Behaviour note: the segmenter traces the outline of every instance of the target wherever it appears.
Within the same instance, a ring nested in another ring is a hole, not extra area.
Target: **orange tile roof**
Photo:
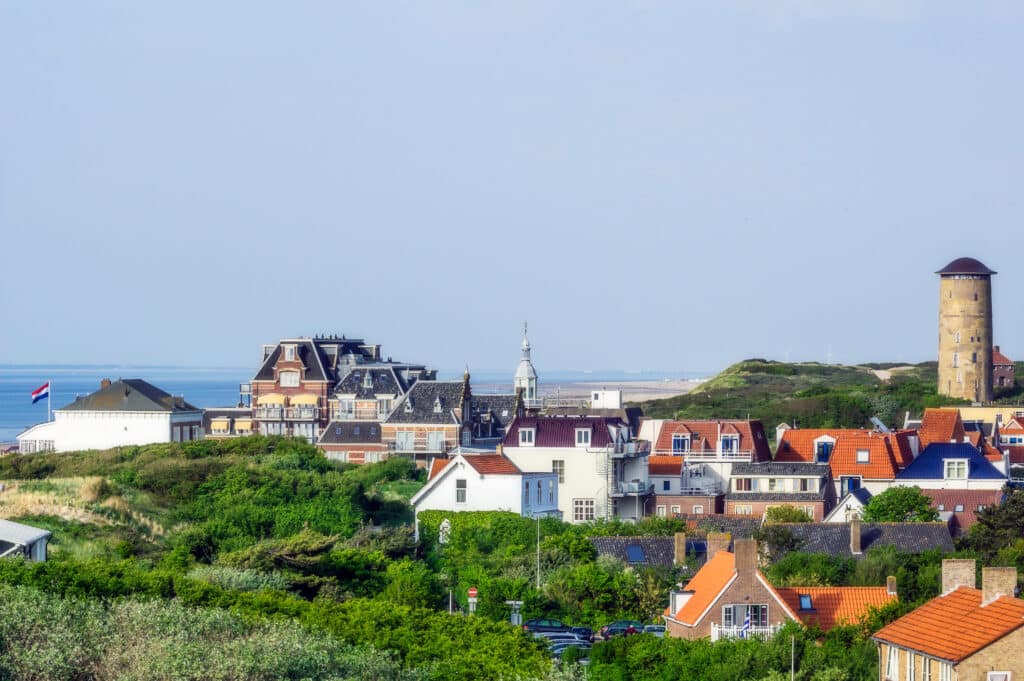
[[[428,481],[433,479],[442,472],[445,467],[450,463],[450,459],[440,458],[435,458],[432,462],[430,471],[428,477]]]
[[[985,648],[992,643],[1024,625],[1024,600],[1003,596],[981,607],[982,591],[975,588],[961,587],[951,592],[937,597],[875,633],[875,639],[956,663]]]
[[[830,466],[834,480],[844,475],[857,475],[866,479],[883,480],[894,480],[899,469],[891,442],[892,436],[868,431],[863,434],[845,434],[837,440],[835,448],[830,459]],[[867,463],[857,463],[857,451],[866,449],[869,451]]]
[[[1021,424],[1017,419],[1012,419],[1000,428],[1000,433],[1005,433],[1009,432],[1014,433],[1024,432],[1024,428]]]
[[[993,365],[1014,365],[1014,362],[1003,354],[999,349],[993,348],[993,352],[992,361]]]
[[[696,624],[701,615],[718,597],[735,575],[735,561],[733,553],[726,551],[718,551],[697,573],[687,584],[683,590],[695,592],[677,613],[671,613],[670,607],[666,609],[664,614],[678,621],[691,625]]]
[[[914,454],[910,439],[913,436],[917,436],[917,432],[913,430],[901,430],[893,432],[892,444],[893,450],[897,463],[900,468],[904,468],[914,461]]]
[[[860,429],[790,429],[783,432],[774,460],[793,462],[814,462],[816,454],[814,441],[821,436],[826,435],[837,440],[842,434],[863,434],[871,431]]]
[[[775,590],[805,625],[816,625],[825,632],[838,624],[855,624],[861,622],[868,614],[870,607],[879,608],[896,599],[896,594],[889,594],[886,587],[780,587]],[[810,595],[813,610],[800,610],[800,595]]]
[[[757,420],[688,420],[684,421],[670,420],[663,423],[654,450],[665,452],[672,452],[672,434],[688,434],[695,443],[691,441],[691,449],[698,451],[715,451],[721,434],[739,435],[737,449],[741,451],[752,451],[754,461],[770,460],[770,451],[762,424]]]
[[[952,439],[958,442],[963,442],[965,435],[959,410],[954,408],[934,408],[925,410],[919,430],[922,449],[933,442],[949,443]]]
[[[503,455],[497,454],[468,454],[463,457],[479,474],[500,475],[520,475],[522,472],[513,462]]]
[[[681,475],[681,471],[684,460],[683,456],[658,456],[652,455],[648,457],[648,471],[649,475],[667,476],[677,476]]]

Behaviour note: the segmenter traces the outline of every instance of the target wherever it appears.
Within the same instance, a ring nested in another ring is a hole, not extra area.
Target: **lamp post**
[[[540,592],[541,584],[540,561],[540,515],[535,513],[536,529],[536,589]]]

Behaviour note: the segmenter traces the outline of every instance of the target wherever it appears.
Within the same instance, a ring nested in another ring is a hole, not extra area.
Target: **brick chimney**
[[[109,378],[105,378],[101,380],[100,384],[100,388],[103,389],[108,388],[111,384],[111,382]]]
[[[735,567],[738,576],[751,575],[757,570],[758,564],[758,550],[757,541],[753,539],[737,539],[734,543]]]
[[[893,596],[897,595],[897,581],[895,576],[888,576],[886,580],[886,586],[887,594]]]
[[[850,550],[853,555],[858,555],[862,554],[861,522],[859,518],[855,518],[850,523]]]
[[[1001,596],[1007,596],[1014,597],[1017,584],[1017,570],[1013,567],[982,567],[982,606],[986,605]]]
[[[948,593],[960,586],[965,586],[974,588],[976,584],[976,561],[972,559],[944,559],[942,562],[942,594]]]
[[[674,536],[674,563],[676,566],[685,564],[686,558],[686,533],[677,532]]]
[[[731,542],[731,535],[728,533],[719,533],[709,532],[707,536],[707,559],[710,560],[720,551],[727,551]]]

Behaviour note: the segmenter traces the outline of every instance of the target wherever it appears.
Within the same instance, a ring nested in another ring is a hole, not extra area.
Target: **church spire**
[[[521,359],[514,377],[514,387],[517,392],[522,391],[522,397],[526,407],[536,406],[538,401],[537,384],[537,374],[532,364],[531,357],[531,348],[527,334],[527,322],[523,322],[523,336],[521,346]]]

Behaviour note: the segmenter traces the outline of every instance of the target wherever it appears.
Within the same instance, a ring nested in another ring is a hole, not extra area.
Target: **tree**
[[[1018,540],[1024,539],[1024,490],[1016,490],[1005,495],[1003,503],[997,506],[989,506],[977,514],[977,521],[962,542],[965,546],[978,552],[983,560],[990,562],[1001,551],[1008,547],[1015,546]]]
[[[775,506],[767,509],[765,518],[765,522],[770,523],[799,523],[812,522],[813,518],[807,514],[807,512],[797,507],[785,505],[783,506]]]
[[[938,512],[932,507],[930,498],[924,495],[918,487],[893,487],[871,498],[864,510],[863,519],[867,522],[933,522],[938,520]]]

